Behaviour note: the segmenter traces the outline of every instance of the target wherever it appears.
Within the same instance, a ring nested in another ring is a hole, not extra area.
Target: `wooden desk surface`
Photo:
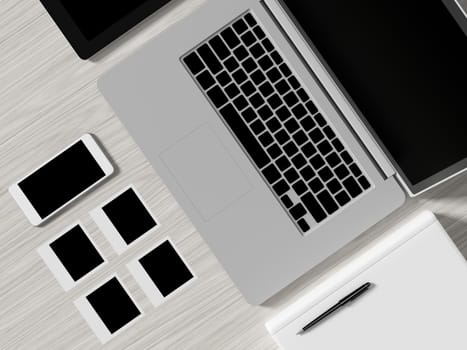
[[[337,254],[259,308],[247,304],[160,179],[97,90],[96,81],[99,75],[130,54],[166,27],[187,15],[200,4],[203,0],[177,0],[89,61],[81,61],[72,50],[38,0],[0,0],[0,349],[92,349],[101,347],[99,342],[75,308],[73,301],[114,272],[120,276],[146,314],[132,327],[102,347],[106,349],[276,349],[264,326],[265,321],[311,288],[336,265],[343,262],[404,217],[422,207],[434,211],[460,249],[467,253],[467,175],[460,176],[415,200],[409,200],[405,206]],[[8,193],[8,186],[86,132],[95,133],[118,167],[118,174],[65,211],[42,228],[35,228],[30,225]],[[194,285],[156,309],[152,306],[127,271],[125,265],[148,245],[168,235],[172,238],[199,277]],[[164,226],[121,256],[117,256],[89,216],[88,212],[129,183],[134,183]],[[64,228],[80,219],[111,263],[70,292],[64,292],[36,252],[37,247]]]

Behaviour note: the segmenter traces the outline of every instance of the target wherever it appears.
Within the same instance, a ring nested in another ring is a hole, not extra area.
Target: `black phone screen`
[[[37,212],[41,218],[45,218],[87,189],[101,179],[105,177],[105,173],[90,152],[84,143],[80,140],[22,181],[18,185]]]

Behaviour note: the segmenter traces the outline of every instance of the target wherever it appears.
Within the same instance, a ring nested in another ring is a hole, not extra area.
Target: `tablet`
[[[170,1],[171,0],[134,0],[112,1],[106,0],[102,1],[80,0],[82,1],[70,0],[41,0],[41,2],[77,53],[83,59],[87,59],[127,31]]]

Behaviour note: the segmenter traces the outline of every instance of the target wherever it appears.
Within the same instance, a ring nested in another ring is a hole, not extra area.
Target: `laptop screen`
[[[359,0],[355,1],[337,0],[307,1],[299,0],[283,0],[286,6],[306,34],[353,103],[395,163],[401,175],[415,193],[447,175],[446,171],[464,166],[467,153],[467,35],[441,0],[416,1],[412,0]]]

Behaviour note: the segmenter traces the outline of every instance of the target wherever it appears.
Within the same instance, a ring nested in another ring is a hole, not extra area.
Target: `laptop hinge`
[[[375,162],[383,176],[387,178],[392,177],[396,174],[395,169],[381,147],[358,115],[358,114],[330,74],[328,70],[312,49],[312,45],[304,35],[294,24],[292,20],[279,0],[263,0],[262,3],[271,14],[295,48],[297,52],[308,66],[311,72],[318,80],[324,88],[329,96],[346,120],[348,124],[353,130],[362,145]]]

